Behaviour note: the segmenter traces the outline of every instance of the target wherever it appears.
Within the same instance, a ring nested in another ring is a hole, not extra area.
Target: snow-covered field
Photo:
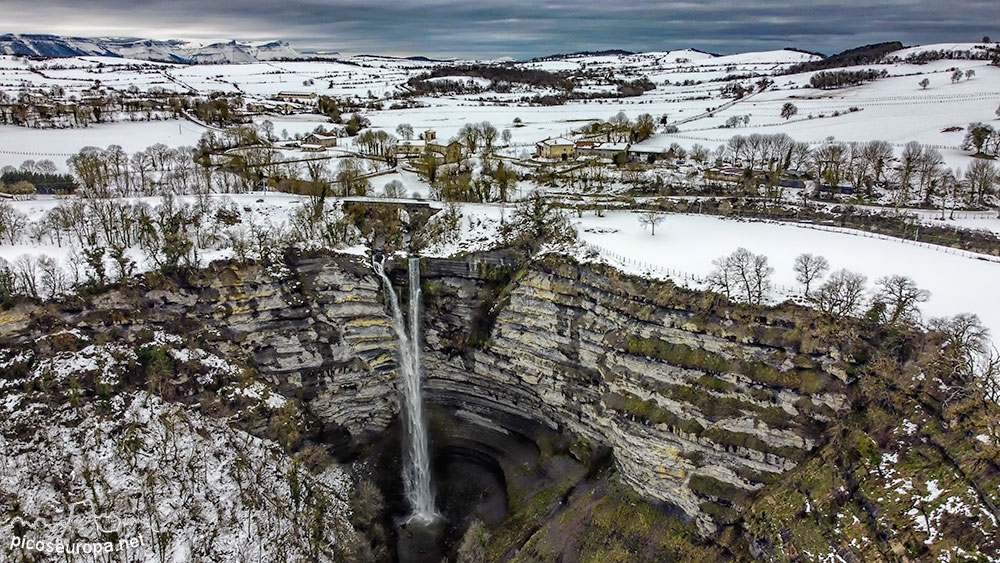
[[[656,135],[643,145],[661,147],[676,142],[687,147],[697,143],[713,148],[735,134],[785,132],[797,140],[820,143],[832,138],[844,142],[882,139],[900,146],[912,140],[939,148],[950,167],[967,167],[967,156],[957,149],[965,133],[942,131],[951,127],[964,127],[974,121],[994,122],[1000,97],[1000,69],[980,60],[942,60],[920,65],[901,63],[855,67],[885,69],[890,77],[857,87],[826,91],[808,88],[811,72],[772,76],[776,85],[767,91],[744,98],[726,109],[707,113],[729,101],[719,95],[729,76],[770,75],[794,63],[813,60],[817,56],[788,50],[718,56],[690,50],[627,55],[579,56],[519,64],[526,69],[608,71],[624,79],[649,78],[657,87],[639,97],[575,101],[559,106],[525,106],[514,101],[527,94],[484,94],[419,98],[426,107],[365,112],[374,127],[393,132],[399,123],[410,123],[416,131],[433,127],[441,138],[451,138],[463,125],[488,120],[500,129],[511,128],[514,143],[528,145],[547,137],[563,135],[589,121],[607,119],[621,111],[633,119],[640,114],[667,115],[670,122],[682,121],[678,135]],[[71,94],[93,85],[96,79],[106,88],[124,90],[131,86],[207,94],[217,91],[242,94],[247,100],[269,98],[283,91],[307,92],[365,100],[392,96],[409,79],[441,63],[365,56],[333,61],[295,62],[263,62],[239,65],[169,65],[124,59],[84,57],[35,62],[0,55],[0,89],[15,98],[22,89],[60,85]],[[29,135],[0,128],[0,155],[3,164],[17,163],[18,156],[3,151],[67,154],[87,145],[104,146],[113,142],[141,149],[158,141],[173,147],[192,143],[200,134],[196,124],[172,124],[130,124],[119,131],[102,126],[70,131],[36,131]],[[323,115],[271,116],[276,132],[305,133],[329,122]],[[895,54],[901,58],[921,50],[974,47],[958,44],[908,48]],[[720,128],[728,117],[750,115],[749,127]],[[786,121],[778,114],[783,103],[792,101],[800,112]],[[975,76],[952,84],[950,76],[953,69],[975,72]],[[606,86],[581,86],[582,90],[605,91]],[[917,84],[925,76],[932,83],[924,90]],[[512,128],[514,117],[523,120],[524,127]],[[756,79],[739,81],[750,87]],[[480,86],[489,81],[473,79]]]
[[[977,314],[1000,343],[1000,302],[991,297],[1000,278],[1000,263],[953,254],[944,247],[918,245],[908,241],[869,238],[861,235],[822,231],[799,225],[739,221],[707,216],[670,215],[657,227],[655,237],[641,226],[637,215],[629,212],[611,212],[602,217],[590,215],[574,220],[583,240],[598,247],[611,263],[633,273],[662,277],[666,274],[648,266],[679,271],[702,279],[714,269],[712,261],[741,247],[766,256],[774,269],[773,282],[793,292],[801,291],[792,268],[796,256],[803,253],[825,256],[833,271],[843,268],[866,275],[871,290],[879,277],[898,274],[911,277],[919,286],[932,292],[930,300],[920,306],[925,319],[968,312]]]
[[[131,153],[145,149],[159,142],[169,147],[194,146],[206,129],[188,121],[170,120],[171,121],[127,122],[96,124],[84,129],[61,130],[24,128],[0,124],[0,167],[8,165],[17,167],[26,160],[51,160],[63,172],[68,171],[67,158],[87,146],[106,148],[111,145],[119,145],[127,152]]]
[[[269,98],[283,91],[310,92],[367,101],[383,99],[385,109],[363,111],[373,127],[392,133],[405,122],[418,133],[433,128],[441,140],[453,137],[465,125],[489,120],[500,130],[509,129],[513,146],[506,150],[507,155],[526,156],[540,139],[567,134],[591,121],[607,119],[621,111],[632,119],[645,112],[679,125],[678,134],[657,133],[642,146],[701,145],[713,149],[735,135],[782,132],[805,142],[886,140],[898,149],[912,139],[940,150],[948,167],[966,168],[971,158],[958,148],[965,131],[944,131],[978,121],[996,123],[995,111],[1000,100],[1000,68],[978,60],[942,60],[916,66],[904,62],[856,67],[885,69],[889,77],[860,86],[828,91],[809,88],[810,73],[778,75],[788,65],[817,59],[815,55],[789,50],[716,56],[691,49],[628,55],[576,55],[517,64],[521,67],[557,71],[601,71],[626,80],[649,78],[657,87],[640,96],[577,101],[555,106],[530,106],[517,100],[533,92],[486,93],[418,98],[416,108],[387,109],[406,80],[443,63],[363,56],[333,61],[291,62],[184,66],[123,59],[80,57],[38,62],[0,55],[0,90],[15,97],[26,88],[60,86],[75,94],[99,81],[105,88],[240,93],[248,100]],[[779,285],[793,286],[792,259],[802,251],[826,256],[835,269],[846,268],[866,274],[871,282],[885,274],[907,274],[934,295],[923,307],[928,317],[974,311],[1000,336],[1000,309],[990,297],[1000,266],[915,245],[773,224],[741,223],[705,217],[670,216],[654,238],[642,230],[633,214],[611,213],[603,219],[588,215],[578,222],[583,239],[625,257],[702,276],[711,271],[711,260],[742,246],[769,256]],[[207,129],[188,120],[93,125],[84,129],[42,130],[0,126],[0,165],[17,165],[27,159],[50,159],[63,171],[67,156],[86,146],[120,145],[131,153],[159,142],[172,147],[193,145]],[[284,223],[302,200],[293,196],[250,194],[226,197],[272,223]],[[495,205],[466,205],[462,245],[485,245],[503,210]],[[292,115],[261,115],[255,121],[270,120],[278,137],[303,135],[330,122],[325,116],[309,112]],[[401,170],[371,179],[376,195],[391,181],[402,182],[407,197],[423,199],[431,196],[429,185],[412,172]],[[764,75],[772,76],[774,87],[718,109],[734,100],[721,97],[721,88],[735,80],[749,86]],[[0,255],[10,261],[21,254],[65,256],[66,248],[22,244],[0,246]],[[951,224],[1000,232],[1000,221],[984,216],[966,216]],[[53,201],[41,199],[13,204],[36,221]],[[956,44],[908,48],[894,54],[901,59],[920,50],[969,49],[975,45]],[[749,115],[749,126],[722,129],[728,117]],[[608,92],[609,84],[591,79],[580,87],[589,92]],[[787,121],[778,114],[786,101],[796,104],[799,113]],[[337,157],[354,146],[346,140],[322,156]],[[952,82],[952,70],[973,71],[975,75]],[[477,86],[489,86],[490,80],[471,79]],[[923,77],[931,81],[926,90],[917,85]],[[920,219],[936,223],[933,211]],[[206,253],[205,258],[226,255],[221,251]],[[461,244],[437,252],[463,250]],[[302,157],[304,153],[288,151],[287,157]]]

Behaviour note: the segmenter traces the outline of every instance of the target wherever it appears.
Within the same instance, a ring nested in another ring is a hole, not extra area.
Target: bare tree
[[[36,167],[38,172],[44,174],[55,174],[57,170],[56,166],[53,161],[47,159],[36,162]]]
[[[23,233],[27,228],[29,221],[28,217],[5,202],[0,202],[0,239],[5,240],[12,245],[17,244]]]
[[[861,151],[862,157],[866,160],[868,169],[875,185],[881,184],[885,179],[885,174],[889,167],[893,156],[893,148],[887,141],[870,141],[864,145]]]
[[[917,304],[925,302],[930,298],[930,292],[919,288],[911,278],[899,275],[881,277],[875,282],[878,287],[875,299],[885,305],[882,321],[889,326],[910,325],[918,323],[921,315]]]
[[[10,264],[0,256],[0,302],[6,301],[16,294],[18,289],[17,278]]]
[[[508,129],[504,129],[501,134],[501,141],[504,146],[510,146],[512,139],[512,132]]]
[[[741,247],[729,255],[712,261],[716,269],[709,275],[708,282],[710,288],[723,294],[730,298],[735,298],[753,305],[758,305],[763,302],[771,288],[770,277],[774,269],[768,265],[768,261],[766,256],[753,253]]]
[[[977,373],[977,366],[989,352],[989,331],[982,324],[978,316],[973,314],[964,313],[952,317],[930,319],[929,326],[930,330],[943,334],[945,338],[941,360],[947,363],[947,368],[949,372],[967,380],[974,378]]]
[[[364,175],[360,162],[354,158],[347,158],[340,162],[336,176],[336,181],[340,186],[341,196],[367,196],[371,191],[371,182]]]
[[[1000,176],[994,166],[990,161],[982,159],[973,159],[965,174],[965,182],[969,188],[969,195],[974,205],[984,205],[986,197],[993,194],[995,187],[1000,180]]]
[[[895,171],[897,192],[895,200],[895,204],[897,207],[906,205],[909,201],[912,184],[913,179],[917,172],[920,164],[923,159],[923,146],[914,140],[906,144],[900,156],[898,165]]]
[[[700,165],[704,165],[709,160],[710,156],[709,150],[700,144],[695,144],[691,147],[690,156],[692,160]]]
[[[651,236],[655,236],[655,229],[658,224],[662,222],[665,218],[665,214],[655,211],[647,211],[640,214],[639,221],[643,228],[649,227],[651,231]]]
[[[821,285],[812,298],[820,310],[836,317],[842,317],[857,314],[863,304],[867,279],[864,275],[842,269],[832,274],[825,283]]]
[[[922,196],[924,202],[929,205],[934,194],[934,189],[938,182],[944,162],[942,157],[936,149],[931,148],[927,148],[923,153],[917,164],[918,196]]]
[[[829,263],[823,256],[815,256],[809,253],[803,253],[796,257],[793,267],[796,274],[796,280],[804,286],[804,292],[807,297],[809,296],[812,283],[819,280],[829,269]]]
[[[404,139],[409,140],[413,139],[414,132],[413,128],[410,124],[406,123],[402,123],[397,126],[396,131],[397,135]]]
[[[486,152],[491,152],[495,143],[499,136],[499,131],[489,121],[483,121],[479,126],[479,136],[484,148]]]
[[[823,145],[813,156],[818,179],[833,187],[839,186],[844,178],[847,168],[847,147],[842,143],[829,143]]]
[[[46,255],[42,255],[37,260],[37,266],[40,273],[40,284],[49,299],[51,299],[65,292],[67,288],[67,277],[65,272],[56,260]]]
[[[390,198],[400,198],[405,197],[405,188],[402,182],[398,179],[394,179],[383,186],[383,197]]]
[[[794,142],[789,153],[789,161],[791,168],[792,168],[798,171],[803,171],[807,168],[812,156],[811,148],[808,143],[802,142]]]
[[[30,255],[21,255],[13,262],[12,269],[21,293],[30,297],[35,298],[39,298],[38,285],[38,274],[37,263]]]
[[[795,105],[790,102],[786,102],[782,107],[780,113],[781,117],[787,120],[789,119],[798,113],[798,109]]]

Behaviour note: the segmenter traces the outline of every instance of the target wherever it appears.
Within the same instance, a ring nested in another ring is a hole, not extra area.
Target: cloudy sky
[[[286,40],[299,50],[330,50],[350,54],[365,53],[451,57],[531,57],[557,53],[614,48],[643,51],[691,47],[719,53],[792,47],[829,53],[868,43],[895,40],[910,44],[978,41],[986,34],[1000,40],[1000,0],[714,0],[654,1],[609,0],[556,2],[548,0],[0,0],[0,32],[188,39]]]

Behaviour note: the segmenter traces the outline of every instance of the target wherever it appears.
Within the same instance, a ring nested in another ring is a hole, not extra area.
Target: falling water
[[[411,518],[422,522],[430,522],[438,518],[431,485],[430,463],[427,426],[423,414],[421,388],[420,301],[420,281],[419,258],[412,256],[409,260],[409,312],[410,326],[408,335],[398,298],[384,269],[384,263],[374,262],[374,267],[385,285],[399,343],[400,367],[402,374],[402,384],[401,397],[405,436],[403,477],[405,493],[412,507]]]

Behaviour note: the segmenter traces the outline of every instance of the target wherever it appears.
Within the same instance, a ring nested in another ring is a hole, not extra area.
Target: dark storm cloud
[[[186,0],[147,1],[109,0],[2,0],[3,32],[35,32],[85,36],[127,36],[163,38],[264,40],[285,39],[301,50],[337,50],[342,52],[440,56],[529,57],[554,53],[615,48],[634,50],[661,50],[690,47],[721,53],[789,47],[831,52],[870,42],[900,40],[907,44],[976,41],[985,35],[1000,35],[997,25],[1000,9],[999,0],[885,0],[880,2],[795,0],[676,2],[562,2],[518,0],[459,1],[449,0],[246,0],[238,1]]]

